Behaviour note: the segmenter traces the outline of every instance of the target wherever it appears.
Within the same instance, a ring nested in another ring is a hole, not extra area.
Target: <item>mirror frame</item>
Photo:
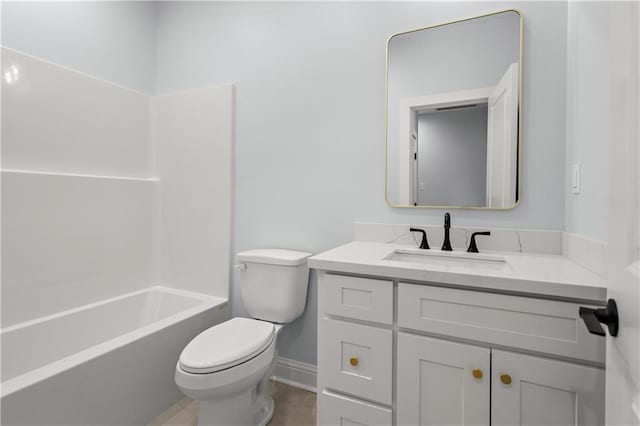
[[[505,9],[493,12],[425,27],[392,34],[387,40],[385,52],[385,155],[385,200],[388,206],[394,208],[423,209],[456,209],[479,210],[511,210],[515,208],[520,204],[522,197],[522,90],[524,45],[523,41],[524,27],[524,22],[522,13],[516,9]],[[432,205],[397,205],[392,203],[389,199],[388,175],[389,171],[388,160],[389,138],[388,132],[389,120],[388,106],[389,74],[389,44],[394,37],[398,36],[449,25],[500,14],[506,12],[513,12],[518,15],[520,22],[519,46],[520,46],[519,56],[518,83],[518,139],[517,143],[518,149],[518,165],[517,180],[518,198],[512,206],[506,207],[492,207]]]

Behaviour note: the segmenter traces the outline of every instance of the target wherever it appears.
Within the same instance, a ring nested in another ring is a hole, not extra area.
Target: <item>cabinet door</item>
[[[402,333],[398,333],[397,379],[397,425],[490,425],[490,349]]]
[[[587,426],[604,425],[604,370],[597,368],[578,365],[570,363],[501,351],[492,350],[492,425],[497,426],[531,425],[542,426]]]

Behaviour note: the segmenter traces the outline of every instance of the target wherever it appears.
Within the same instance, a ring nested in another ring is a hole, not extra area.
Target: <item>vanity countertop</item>
[[[357,275],[378,276],[412,281],[441,283],[473,289],[525,294],[539,296],[602,303],[606,301],[606,284],[604,279],[577,264],[564,256],[508,252],[487,252],[483,254],[500,256],[506,262],[486,262],[432,258],[427,264],[402,261],[384,260],[398,250],[407,249],[407,245],[358,241],[354,241],[311,257],[308,263],[311,268]]]

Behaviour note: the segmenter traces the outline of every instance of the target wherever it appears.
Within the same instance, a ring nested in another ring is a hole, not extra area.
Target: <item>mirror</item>
[[[387,43],[386,124],[386,200],[392,207],[428,207],[506,209],[515,207],[520,197],[520,161],[522,18],[518,11],[509,10],[393,35]]]

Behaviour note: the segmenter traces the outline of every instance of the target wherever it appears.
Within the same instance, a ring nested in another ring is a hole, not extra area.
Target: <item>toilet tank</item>
[[[248,314],[254,318],[276,323],[288,323],[294,320],[304,311],[308,286],[309,271],[307,265],[307,259],[312,253],[278,249],[255,249],[238,253],[237,258],[240,268],[239,275],[242,298]]]

